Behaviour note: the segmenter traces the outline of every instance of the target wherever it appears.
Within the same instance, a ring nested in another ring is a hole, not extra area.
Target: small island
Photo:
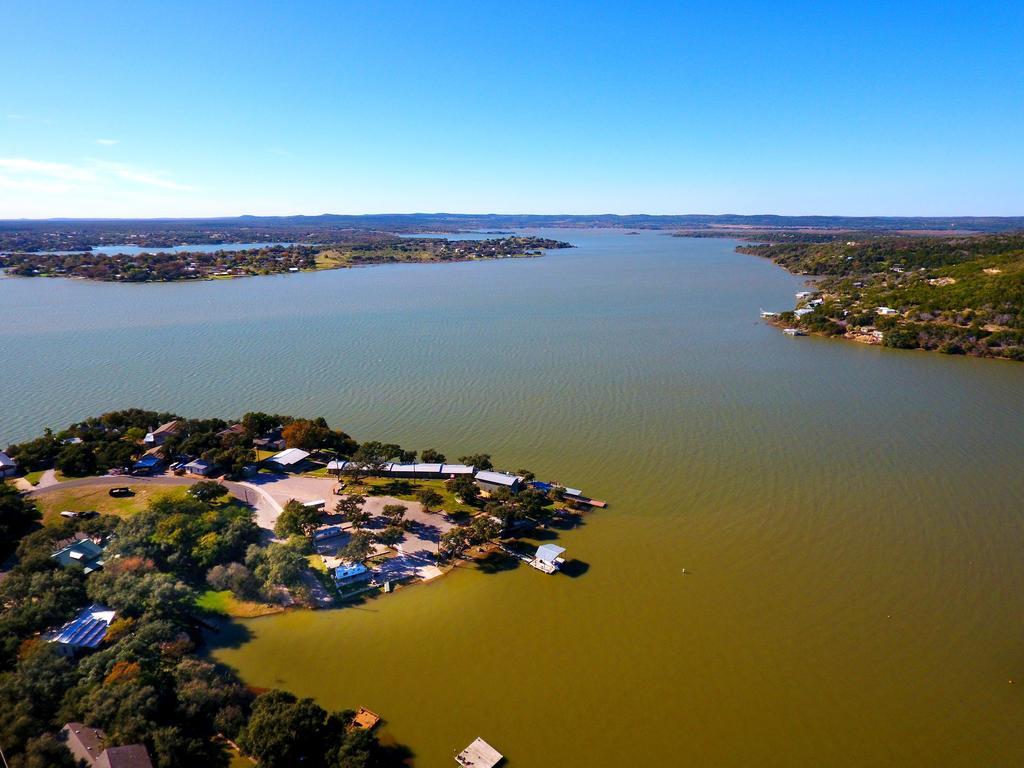
[[[858,342],[898,348],[1024,361],[1024,235],[1019,234],[900,237],[842,233],[794,242],[790,239],[739,246],[739,252],[766,257],[792,272],[815,277],[809,289],[796,294],[797,304],[793,311],[762,311],[763,318],[791,333],[841,337]]]
[[[188,246],[179,246],[175,251],[132,254],[107,254],[90,251],[62,252],[23,251],[0,254],[0,266],[12,275],[23,277],[70,277],[112,282],[165,282],[239,277],[399,263],[458,262],[491,259],[536,257],[551,249],[572,248],[570,243],[537,237],[513,236],[480,240],[450,240],[446,238],[407,237],[371,233],[332,237],[333,242],[316,244],[280,244],[241,249],[205,250],[188,251]]]
[[[234,619],[249,619],[288,610],[342,608],[443,576],[459,562],[488,572],[510,571],[525,562],[543,573],[582,574],[586,564],[562,559],[565,549],[549,542],[534,550],[520,539],[543,526],[546,539],[579,523],[582,512],[606,505],[562,484],[538,481],[529,470],[498,471],[487,453],[466,454],[453,461],[435,449],[414,451],[383,441],[359,442],[324,420],[251,412],[236,420],[187,418],[138,408],[101,414],[0,451],[0,559],[7,559],[0,580],[0,716],[18,729],[5,731],[5,748],[40,765],[67,766],[79,742],[146,755],[186,754],[194,766],[311,764],[359,767],[398,765],[408,752],[398,745],[383,745],[372,731],[380,716],[363,708],[328,713],[312,701],[281,691],[252,691],[229,669],[206,660],[202,650],[211,635],[225,630]]]

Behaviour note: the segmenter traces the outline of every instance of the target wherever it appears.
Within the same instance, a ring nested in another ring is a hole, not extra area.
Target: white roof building
[[[899,314],[897,310],[892,308],[883,306],[879,306],[875,310],[877,314],[882,315],[894,315]]]
[[[514,475],[492,471],[482,470],[476,473],[475,478],[478,482],[486,483],[492,485],[503,486],[511,488],[521,483],[524,478]]]
[[[271,457],[268,461],[276,464],[282,467],[290,467],[299,464],[307,459],[311,455],[307,452],[297,448],[291,448],[280,452]]]

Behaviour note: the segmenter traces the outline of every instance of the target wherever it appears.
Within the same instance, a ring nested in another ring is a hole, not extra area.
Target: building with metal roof
[[[523,481],[523,477],[505,473],[493,471],[481,470],[475,474],[475,481],[482,490],[489,492],[493,492],[501,488],[506,489],[513,493],[517,493],[521,488]]]
[[[114,611],[98,603],[94,603],[81,611],[77,616],[59,629],[49,633],[43,638],[55,644],[59,652],[64,655],[73,655],[79,650],[96,648],[103,640],[115,615]]]
[[[424,463],[398,463],[390,462],[383,465],[380,470],[371,474],[382,477],[390,477],[414,479],[446,479],[456,476],[463,475],[472,476],[475,470],[472,466],[460,464]],[[328,463],[327,468],[330,473],[340,474],[348,471],[361,469],[362,465],[356,462],[333,460]]]
[[[552,574],[558,571],[565,562],[560,556],[565,552],[565,548],[559,546],[554,544],[548,543],[538,547],[535,557],[530,563],[531,566],[546,573]]]
[[[285,471],[296,469],[309,458],[310,454],[303,450],[296,448],[289,448],[278,453],[267,460],[267,463],[273,464]]]
[[[186,472],[193,474],[200,475],[205,477],[211,475],[217,467],[212,463],[202,459],[197,459],[184,465],[183,468]]]
[[[81,566],[87,574],[99,569],[104,565],[104,550],[102,546],[89,538],[83,536],[58,548],[51,556],[63,567]]]

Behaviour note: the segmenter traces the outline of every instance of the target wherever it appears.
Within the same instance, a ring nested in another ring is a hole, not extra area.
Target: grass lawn
[[[45,470],[36,470],[38,471],[29,472],[24,475],[24,479],[34,486],[38,485],[39,482]]]
[[[285,610],[280,606],[272,604],[241,600],[237,598],[228,590],[221,591],[207,590],[196,601],[196,605],[203,610],[235,618],[252,618],[281,612]]]
[[[430,489],[440,494],[443,500],[438,508],[453,516],[462,513],[472,515],[480,510],[473,507],[457,502],[453,494],[447,490],[444,480],[420,480],[385,478],[366,478],[358,484],[350,484],[346,486],[346,491],[352,493],[361,493],[366,496],[383,495],[391,496],[408,501],[417,501],[416,494],[419,490]]]
[[[229,768],[254,768],[257,764],[250,759],[238,753],[237,751],[231,750],[230,753],[231,758],[229,764]]]
[[[188,486],[170,487],[140,485],[134,487],[135,495],[131,497],[117,498],[109,496],[107,487],[58,489],[40,496],[35,501],[43,515],[43,523],[47,524],[57,519],[61,511],[96,511],[102,514],[121,516],[130,515],[143,509],[153,500],[166,497],[183,498],[188,490]],[[130,480],[126,479],[126,485],[130,485]]]

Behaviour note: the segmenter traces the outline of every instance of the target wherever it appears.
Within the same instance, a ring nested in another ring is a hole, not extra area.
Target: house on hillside
[[[12,459],[4,452],[0,452],[0,478],[4,478],[16,474],[18,471],[18,465],[16,461]]]
[[[45,633],[43,639],[54,644],[60,655],[73,656],[81,650],[96,648],[105,639],[110,623],[114,620],[115,612],[98,603],[94,603],[81,611],[76,617],[58,629]]]
[[[144,444],[151,447],[160,446],[170,437],[178,434],[184,424],[179,420],[175,420],[166,423],[147,433],[144,439]]]
[[[499,472],[483,470],[477,472],[474,479],[478,487],[482,490],[491,493],[499,489],[503,488],[508,490],[512,493],[516,493],[522,488],[523,478],[515,475]]]
[[[898,310],[888,307],[884,306],[880,306],[875,309],[877,314],[885,316],[890,316],[898,314]]]
[[[144,745],[139,744],[123,746],[107,746],[108,739],[102,730],[76,722],[69,722],[62,728],[59,738],[71,753],[76,762],[92,768],[153,768],[147,751]]]
[[[59,546],[50,557],[63,567],[81,566],[87,575],[99,569],[104,565],[104,547],[95,541],[82,534],[80,538],[76,538],[71,542],[58,542]]]
[[[292,448],[281,451],[265,461],[271,468],[283,472],[294,472],[301,471],[307,462],[310,455],[308,452],[297,448]]]

